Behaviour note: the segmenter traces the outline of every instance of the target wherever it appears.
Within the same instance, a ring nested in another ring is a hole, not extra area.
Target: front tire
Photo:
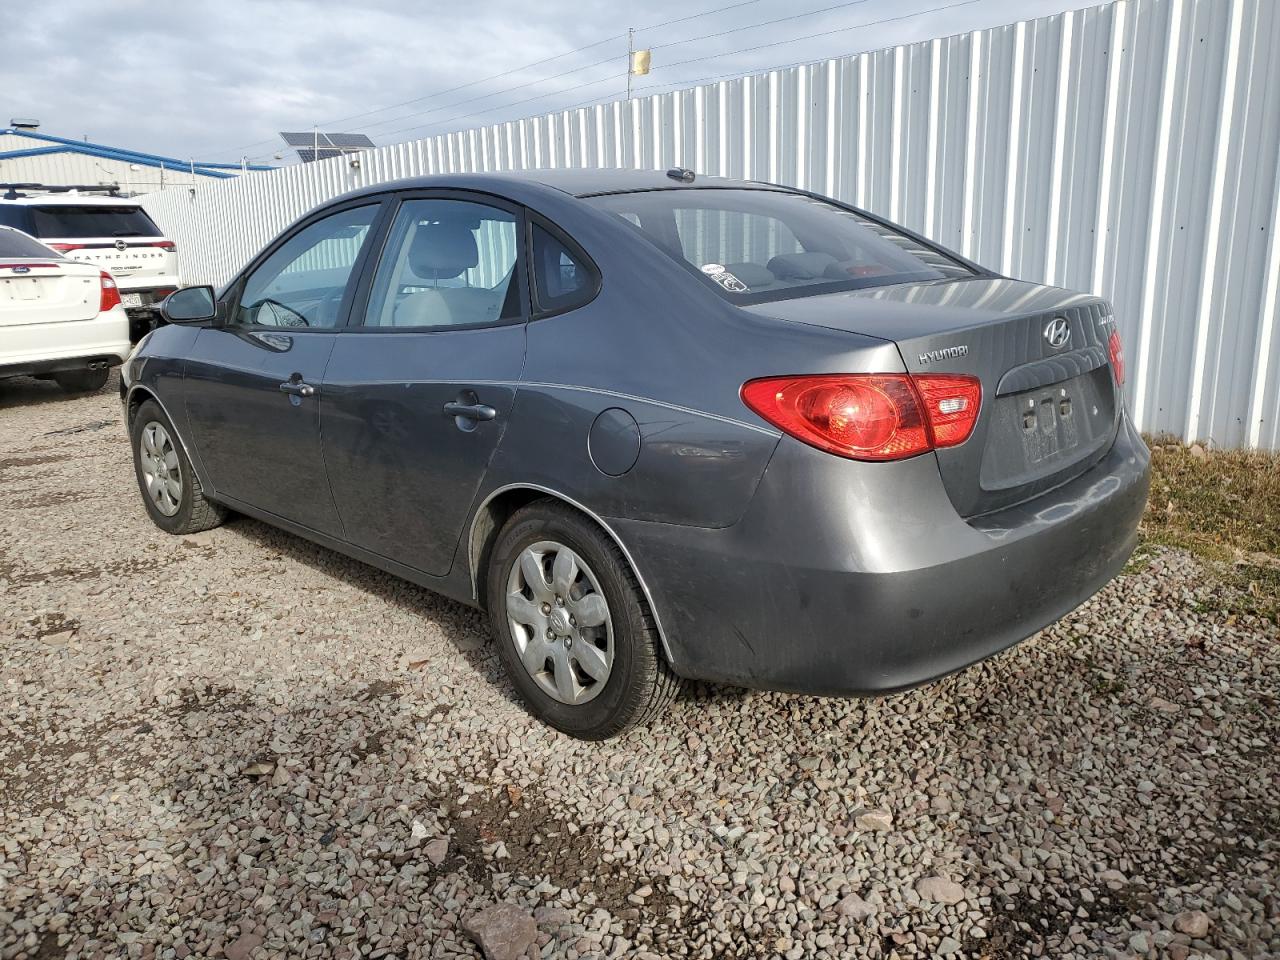
[[[67,393],[82,393],[99,391],[106,383],[110,373],[109,369],[104,368],[96,370],[81,370],[57,372],[53,376],[57,384]]]
[[[491,554],[487,578],[487,609],[506,672],[531,712],[555,728],[584,740],[602,740],[653,719],[667,707],[681,684],[664,659],[653,617],[631,567],[617,545],[586,517],[557,501],[541,500],[518,510],[501,529]]]
[[[205,498],[199,481],[168,417],[157,403],[148,399],[139,407],[133,419],[131,435],[136,475],[145,508],[154,523],[165,532],[176,535],[185,535],[213,528],[221,524],[227,516],[226,509]]]

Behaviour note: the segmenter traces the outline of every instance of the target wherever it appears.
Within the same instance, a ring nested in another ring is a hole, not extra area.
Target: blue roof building
[[[124,194],[144,194],[174,186],[186,185],[237,176],[243,173],[271,170],[271,166],[259,164],[233,164],[181,159],[49,135],[27,127],[0,128],[0,182],[55,185],[116,183]]]

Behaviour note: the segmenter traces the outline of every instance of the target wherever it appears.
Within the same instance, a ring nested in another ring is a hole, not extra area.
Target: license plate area
[[[23,301],[31,301],[40,299],[40,280],[36,278],[15,278],[5,280],[5,286],[12,295],[11,299]]]
[[[1077,463],[1085,462],[1114,434],[1115,402],[1108,368],[1103,367],[1052,385],[997,397],[991,405],[991,418],[980,473],[980,485],[986,491],[997,491],[1024,486],[1062,472]]]
[[[141,293],[122,293],[121,296],[122,305],[127,308],[132,307],[140,307],[143,305]]]
[[[1032,392],[1022,397],[1021,436],[1026,461],[1030,464],[1037,464],[1062,456],[1079,447],[1080,431],[1071,392],[1066,385]]]

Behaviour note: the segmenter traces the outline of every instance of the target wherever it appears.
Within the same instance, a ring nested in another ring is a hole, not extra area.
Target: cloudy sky
[[[29,18],[5,8],[5,55],[0,61],[0,126],[13,117],[38,117],[43,132],[174,156],[234,162],[245,156],[267,163],[285,151],[276,131],[313,129],[366,133],[380,145],[618,97],[625,90],[626,27],[637,28],[636,46],[653,48],[653,74],[635,80],[637,90],[663,91],[698,81],[936,37],[1092,5],[1088,0],[653,0],[644,6],[557,0],[476,0],[470,4],[375,0],[219,0],[203,3],[138,0],[65,0],[29,4]]]

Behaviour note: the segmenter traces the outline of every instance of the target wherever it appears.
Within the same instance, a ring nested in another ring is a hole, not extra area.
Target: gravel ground
[[[1214,612],[1215,579],[1186,552],[1164,549],[1064,621],[1007,653],[924,690],[868,702],[692,688],[655,727],[603,745],[575,742],[533,721],[516,705],[478,613],[244,518],[197,537],[169,538],[151,526],[139,502],[113,389],[74,399],[41,382],[0,382],[0,957],[477,957],[595,957],[1259,957],[1280,955],[1280,788],[1277,630],[1262,620]]]

